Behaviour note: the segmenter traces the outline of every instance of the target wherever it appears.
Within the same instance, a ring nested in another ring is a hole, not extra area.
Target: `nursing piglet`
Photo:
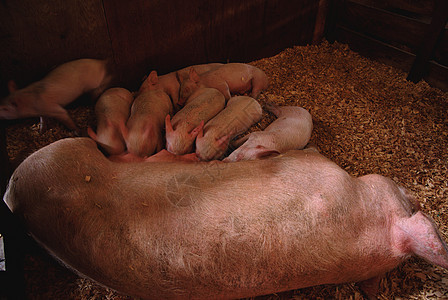
[[[227,162],[245,160],[250,160],[283,153],[289,150],[298,149],[303,149],[308,143],[311,136],[313,125],[312,118],[309,112],[301,107],[293,106],[278,106],[271,104],[267,104],[265,108],[276,115],[277,119],[270,124],[264,131],[259,131],[253,132],[236,141],[234,145],[243,144],[222,161]]]
[[[87,131],[90,137],[94,140],[110,155],[116,155],[124,152],[126,147],[124,139],[124,133],[126,130],[126,125],[130,112],[130,108],[134,99],[132,93],[123,88],[111,88],[103,93],[98,100],[95,106],[95,111],[97,122],[97,126],[96,133],[89,127]]]
[[[253,98],[246,96],[235,96],[229,100],[225,109],[208,122],[205,125],[200,131],[196,139],[196,154],[201,160],[208,161],[222,158],[228,148],[230,140],[236,136],[244,132],[261,119],[262,115],[262,109],[258,102]]]
[[[139,93],[132,104],[130,116],[127,122],[127,129],[124,137],[128,153],[142,157],[147,157],[163,149],[165,145],[163,134],[165,116],[172,113],[172,105],[170,97],[156,84],[149,89]],[[156,72],[151,72],[150,76],[157,76]]]
[[[221,92],[212,88],[201,88],[194,98],[189,100],[185,106],[178,112],[174,116],[171,121],[169,115],[166,116],[165,124],[166,132],[166,147],[169,152],[179,155],[188,153],[193,151],[194,142],[199,132],[205,123],[211,119],[221,111],[225,105],[225,99]]]
[[[432,220],[421,211],[410,194],[391,180],[379,175],[369,175],[356,178],[320,154],[296,149],[272,158],[231,163],[201,162],[164,162],[120,164],[109,161],[97,148],[93,140],[86,138],[72,138],[58,141],[32,154],[15,170],[3,199],[10,209],[24,224],[32,236],[58,259],[78,272],[122,293],[145,299],[231,299],[251,297],[324,284],[360,282],[360,287],[372,298],[377,293],[378,279],[414,254],[436,265],[448,269],[448,254],[446,245]]]
[[[0,103],[0,119],[16,119],[32,117],[48,117],[56,119],[72,130],[79,132],[79,129],[64,108],[66,106],[85,93],[91,93],[94,98],[98,97],[110,84],[112,77],[108,69],[106,60],[88,59],[79,59],[62,64],[53,70],[41,80],[37,81],[22,89],[18,90],[14,83],[11,81],[9,87],[11,94],[5,98]]]
[[[188,80],[181,79],[180,94],[179,102],[182,104],[201,86],[210,87],[215,88],[222,92],[226,99],[229,100],[232,94],[243,94],[250,91],[250,95],[254,98],[258,97],[258,96],[262,90],[267,88],[268,84],[268,79],[265,73],[257,67],[241,63],[228,63],[216,69],[200,75],[195,71],[195,68],[191,68]]]
[[[155,83],[154,78],[148,77],[142,84],[139,90],[139,92],[149,89],[153,86],[157,84],[170,96],[173,106],[174,110],[177,111],[180,109],[179,98],[180,82],[179,78],[183,78],[187,79],[189,75],[189,71],[191,67],[195,67],[194,68],[198,74],[202,74],[211,70],[213,70],[223,65],[222,63],[211,63],[207,64],[202,64],[184,68],[177,71],[171,72],[164,75],[158,76],[158,79]]]

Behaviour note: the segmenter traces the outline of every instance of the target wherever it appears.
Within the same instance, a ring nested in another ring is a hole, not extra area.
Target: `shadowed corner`
[[[9,157],[6,148],[6,135],[4,122],[0,122],[0,154],[1,166],[0,173],[0,194],[1,198],[0,205],[0,292],[0,299],[25,299],[24,261],[24,257],[25,239],[26,235],[22,226],[9,209],[3,199],[6,191],[8,180],[13,170],[9,161]]]

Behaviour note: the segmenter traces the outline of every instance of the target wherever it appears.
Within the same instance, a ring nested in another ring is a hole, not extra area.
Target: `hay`
[[[413,83],[406,81],[406,74],[399,70],[362,57],[349,49],[347,45],[325,42],[317,46],[304,46],[287,49],[275,56],[250,63],[265,71],[270,79],[270,86],[260,97],[260,103],[267,101],[285,105],[297,105],[308,109],[312,115],[315,126],[311,140],[321,152],[354,176],[376,173],[389,177],[401,185],[411,190],[421,202],[422,210],[434,218],[446,240],[448,240],[448,173],[448,123],[447,118],[448,94],[431,87],[425,82]],[[31,253],[26,260],[27,296],[31,299],[128,299],[89,280],[80,278],[60,266],[46,256],[38,253]],[[448,271],[432,266],[417,258],[412,258],[404,264],[387,274],[381,282],[379,299],[433,299],[448,298]],[[7,133],[8,152],[11,158],[21,160],[25,155],[61,138],[73,135],[57,123],[52,130],[40,135],[34,119],[9,126]],[[259,299],[363,299],[358,288],[353,284],[321,286],[261,297]],[[94,124],[93,106],[80,106],[69,111],[78,125],[84,128]],[[250,130],[262,130],[275,118],[264,111],[262,120]]]

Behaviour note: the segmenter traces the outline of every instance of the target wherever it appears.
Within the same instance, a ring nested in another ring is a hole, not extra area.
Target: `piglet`
[[[201,88],[199,93],[184,106],[180,111],[175,114],[171,121],[169,115],[166,116],[165,124],[166,132],[166,147],[169,152],[179,155],[188,153],[193,151],[194,142],[199,132],[202,128],[204,124],[220,112],[225,107],[225,99],[221,92],[213,88]]]
[[[246,96],[235,96],[229,100],[225,109],[208,122],[205,125],[200,131],[196,139],[196,154],[200,159],[205,161],[216,160],[222,158],[228,148],[230,140],[236,136],[244,132],[261,119],[262,115],[262,109],[258,102],[253,98]]]
[[[157,85],[153,85],[150,89],[139,93],[132,104],[130,116],[127,122],[127,129],[124,137],[128,153],[142,157],[147,157],[163,149],[165,144],[163,134],[165,116],[172,113],[172,104],[169,96],[165,93],[161,87]],[[157,73],[154,71],[150,73],[149,77],[157,78]]]
[[[87,130],[89,136],[103,149],[110,155],[116,155],[124,152],[126,147],[124,140],[124,133],[126,130],[126,125],[130,112],[130,108],[134,99],[132,94],[127,89],[121,88],[111,88],[103,93],[98,100],[95,106],[95,112],[97,120],[97,134],[89,127]]]
[[[106,60],[88,59],[79,59],[62,64],[53,70],[41,80],[37,81],[22,89],[18,90],[13,82],[10,82],[9,87],[11,94],[0,102],[0,119],[16,119],[32,117],[48,117],[56,119],[72,130],[79,132],[79,129],[64,108],[66,106],[85,93],[91,93],[93,97],[98,97],[110,84],[112,77],[108,69]]]
[[[249,160],[265,157],[282,153],[294,149],[303,149],[308,143],[311,136],[313,125],[312,118],[309,112],[301,107],[293,106],[279,106],[271,104],[267,104],[265,108],[275,114],[278,118],[273,122],[263,131],[259,131],[253,132],[238,140],[233,145],[237,146],[244,142],[239,148],[234,151],[226,158],[222,161],[228,162],[232,161]]]
[[[268,84],[268,79],[265,73],[257,67],[241,63],[228,63],[214,70],[199,75],[195,70],[195,68],[190,68],[189,78],[185,80],[181,78],[180,95],[179,101],[182,105],[200,86],[210,87],[215,88],[222,92],[226,99],[229,100],[232,94],[243,94],[250,91],[250,95],[254,98],[257,98],[261,91],[267,88]]]
[[[151,89],[151,87],[157,84],[170,96],[173,106],[174,110],[177,111],[180,109],[179,98],[180,78],[185,79],[189,78],[189,71],[191,67],[195,67],[194,68],[198,74],[202,74],[209,71],[213,70],[223,65],[222,63],[211,63],[207,64],[202,64],[196,65],[189,67],[184,68],[164,75],[158,76],[158,80],[156,81],[148,76],[141,86],[138,92],[142,92],[145,90]]]
[[[201,162],[161,162],[124,164],[111,162],[98,149],[94,141],[88,138],[67,138],[49,145],[32,154],[16,169],[9,182],[4,201],[34,238],[66,266],[124,294],[143,299],[228,299],[247,298],[318,285],[357,282],[368,296],[374,297],[378,290],[378,279],[414,254],[436,265],[448,269],[448,250],[434,222],[422,212],[412,195],[389,179],[379,175],[368,175],[356,178],[320,154],[312,151],[295,150],[267,159],[227,163]]]
[[[210,63],[206,64],[201,64],[189,66],[184,68],[177,71],[176,72],[177,78],[181,81],[189,78],[191,69],[193,68],[198,75],[200,75],[207,72],[215,70],[223,66],[225,64],[221,63]]]

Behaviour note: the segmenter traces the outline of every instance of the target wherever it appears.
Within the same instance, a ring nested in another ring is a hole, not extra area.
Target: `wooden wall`
[[[448,1],[444,0],[333,0],[331,4],[330,14],[327,23],[327,36],[330,41],[335,40],[349,44],[352,49],[364,55],[410,72],[408,79],[416,82],[423,78],[431,84],[448,92],[448,33],[446,24],[448,17]]]
[[[83,57],[99,58],[111,55],[112,50],[108,36],[106,21],[101,0],[72,0],[68,1],[62,0],[32,0],[22,1],[7,0],[0,2],[0,58],[0,82],[4,90],[6,80],[15,79],[22,86],[42,77],[52,68],[66,61]]]
[[[45,1],[33,0],[2,0],[0,5],[0,81],[5,95],[5,82],[13,77],[22,86],[40,78],[52,68],[66,61],[84,57],[106,57],[114,60],[123,79],[124,85],[128,87],[135,86],[143,75],[155,68],[161,74],[192,64],[216,61],[222,62],[231,61],[245,62],[276,54],[285,48],[294,45],[303,45],[311,42],[318,5],[317,1],[309,0],[288,1],[284,0],[197,0],[193,1],[133,0],[128,1],[114,0],[49,0]]]

